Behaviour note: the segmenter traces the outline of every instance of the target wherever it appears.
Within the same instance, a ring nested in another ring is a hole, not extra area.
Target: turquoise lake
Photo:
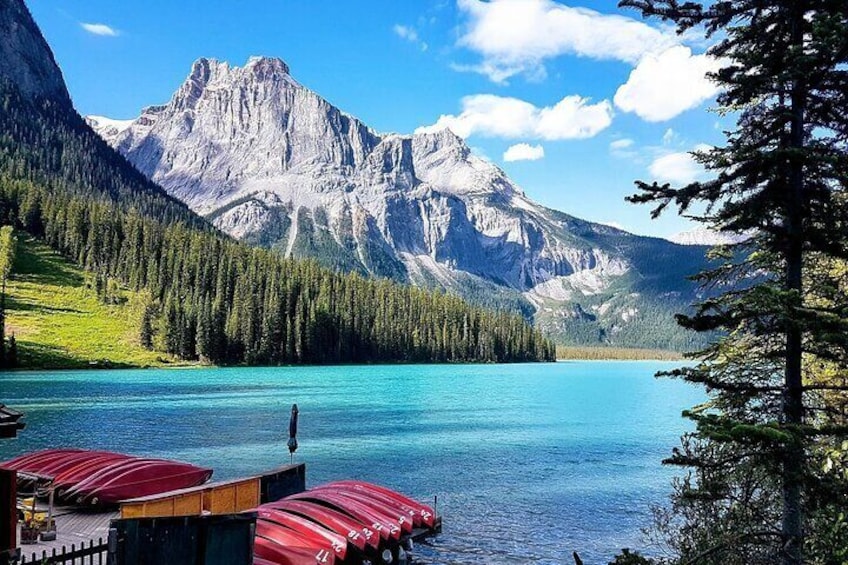
[[[111,371],[28,372],[0,375],[0,402],[24,411],[28,426],[18,440],[0,442],[0,461],[29,450],[62,446],[97,448],[177,459],[213,467],[217,480],[253,474],[290,462],[286,445],[290,407],[295,402],[300,408],[299,449],[294,460],[307,462],[307,482],[312,485],[339,478],[356,478],[380,483],[430,502],[438,494],[438,510],[444,517],[444,532],[429,545],[416,547],[418,562],[435,564],[572,563],[571,552],[577,550],[588,564],[607,563],[621,547],[644,547],[640,530],[650,522],[650,506],[666,501],[674,471],[659,464],[690,425],[680,417],[681,411],[703,400],[703,392],[682,382],[652,377],[656,371],[675,364],[651,362],[562,362],[554,364],[437,366],[369,366]]]

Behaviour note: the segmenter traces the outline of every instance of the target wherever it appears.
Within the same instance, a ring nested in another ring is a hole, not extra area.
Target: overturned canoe
[[[119,473],[111,475],[92,486],[78,487],[75,491],[79,502],[95,506],[112,505],[126,499],[142,497],[169,491],[197,486],[205,483],[211,478],[212,470],[188,464],[165,461],[154,461],[126,467]]]
[[[394,517],[380,512],[364,504],[331,491],[312,490],[286,497],[290,500],[305,500],[314,501],[337,509],[367,524],[385,540],[399,540],[402,532]]]
[[[71,503],[82,503],[94,505],[111,505],[129,498],[136,498],[199,485],[209,480],[212,470],[185,463],[152,458],[141,458],[107,451],[72,449],[51,449],[23,455],[2,463],[0,467],[26,473],[19,477],[19,483],[38,481],[48,481],[58,499]]]
[[[380,499],[388,498],[393,500],[404,507],[414,510],[417,514],[416,527],[419,519],[424,526],[431,528],[436,526],[436,511],[431,507],[391,489],[363,481],[347,480],[344,481],[337,481],[321,486],[324,487],[345,488],[366,493],[370,496]]]
[[[312,542],[293,532],[281,527],[274,527],[263,521],[257,521],[256,534],[254,541],[254,556],[271,562],[277,565],[334,565],[336,561],[335,555],[320,544]]]
[[[312,490],[318,492],[331,492],[339,495],[345,498],[358,502],[372,509],[392,518],[404,533],[411,533],[413,529],[413,519],[402,506],[390,500],[386,501],[354,491],[340,489],[329,486],[323,486]]]
[[[373,550],[378,549],[380,536],[365,524],[348,515],[324,506],[305,501],[287,500],[282,500],[262,505],[266,507],[281,510],[304,517],[328,529],[346,537],[349,543],[355,546],[361,551],[365,551],[369,547]]]
[[[64,470],[56,474],[53,479],[53,484],[58,494],[106,468],[114,464],[126,461],[132,458],[125,455],[117,454],[105,454],[91,457],[79,462],[75,465]]]
[[[22,455],[4,462],[0,463],[0,467],[14,471],[32,473],[38,474],[41,468],[68,454],[79,453],[83,453],[85,450],[75,449],[49,449]]]
[[[263,535],[272,540],[276,540],[275,533],[282,529],[287,533],[293,532],[302,538],[319,545],[321,547],[330,551],[343,561],[347,554],[347,541],[344,537],[302,517],[279,510],[273,510],[269,508],[259,508],[257,525],[263,521],[265,527]]]
[[[403,557],[410,546],[408,542],[439,531],[441,521],[429,506],[386,488],[358,481],[337,481],[261,505],[258,509],[256,558],[279,565],[293,563],[304,565],[333,557],[340,563],[391,563]],[[327,540],[346,541],[347,553],[340,552],[340,543],[330,547],[332,554],[314,554],[311,562],[304,549],[320,547],[327,551]],[[326,531],[332,532],[336,537],[327,537]]]

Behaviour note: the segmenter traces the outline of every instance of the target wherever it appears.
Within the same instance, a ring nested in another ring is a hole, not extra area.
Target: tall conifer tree
[[[812,448],[821,438],[845,433],[845,429],[823,424],[822,404],[817,401],[824,386],[807,378],[808,358],[843,359],[848,347],[848,300],[844,295],[829,303],[809,301],[810,284],[839,287],[826,271],[810,277],[811,268],[820,261],[848,258],[848,217],[842,196],[848,186],[848,70],[848,3],[843,0],[723,0],[707,3],[672,0],[623,0],[620,4],[675,23],[681,33],[699,29],[716,42],[708,53],[724,63],[713,77],[723,89],[718,100],[721,111],[738,115],[737,129],[727,134],[727,144],[695,156],[716,177],[680,188],[657,184],[637,183],[641,191],[631,201],[656,203],[655,217],[671,204],[718,230],[750,236],[745,243],[716,250],[717,267],[699,277],[713,293],[689,316],[680,316],[682,325],[701,331],[721,330],[724,336],[703,352],[701,364],[672,374],[706,386],[711,402],[688,413],[698,427],[669,461],[693,469],[692,479],[680,483],[668,526],[678,534],[674,546],[682,561],[705,563],[765,563],[802,564],[815,475],[811,460]]]

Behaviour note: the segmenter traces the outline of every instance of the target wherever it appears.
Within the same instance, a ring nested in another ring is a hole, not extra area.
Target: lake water
[[[28,426],[18,440],[0,442],[0,460],[45,447],[76,446],[179,459],[213,467],[218,480],[252,474],[289,462],[286,446],[290,405],[296,402],[300,410],[298,461],[306,461],[309,485],[342,478],[357,478],[384,484],[426,501],[438,494],[438,509],[444,517],[444,532],[429,545],[415,549],[420,562],[446,564],[571,563],[571,552],[577,549],[587,564],[606,563],[620,547],[641,547],[640,528],[648,524],[650,505],[666,500],[673,471],[659,465],[689,425],[680,416],[681,410],[702,400],[702,392],[684,383],[652,377],[654,371],[674,365],[651,362],[563,362],[554,364],[437,366],[365,366],[10,373],[0,376],[0,401],[25,412]]]

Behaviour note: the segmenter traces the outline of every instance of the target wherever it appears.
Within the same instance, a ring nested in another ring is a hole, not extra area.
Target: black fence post
[[[108,532],[107,543],[107,556],[106,565],[117,565],[118,539],[118,531],[115,527],[110,527]]]

